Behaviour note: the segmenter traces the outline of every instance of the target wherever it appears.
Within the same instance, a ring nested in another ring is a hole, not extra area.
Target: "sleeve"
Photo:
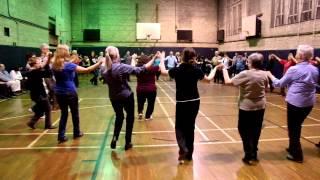
[[[278,79],[274,79],[273,81],[273,85],[276,87],[284,87],[286,86],[294,80],[294,77],[297,77],[297,73],[296,69],[293,68],[289,68],[287,72],[285,74],[280,80]]]
[[[68,63],[67,65],[67,69],[71,71],[76,71],[76,67],[79,65],[72,63]]]
[[[137,67],[129,65],[123,64],[122,70],[123,74],[133,74],[137,75],[145,71],[146,70],[145,66]]]
[[[154,73],[158,72],[160,68],[158,67],[160,66],[153,66],[149,69],[148,70],[148,71]]]
[[[177,70],[177,68],[173,68],[168,71],[169,75],[171,78],[175,78]]]
[[[201,80],[203,79],[205,74],[203,72],[201,69],[197,68],[196,71],[197,77],[200,81]]]
[[[287,62],[287,60],[281,59],[280,64],[285,65]]]
[[[237,75],[232,78],[231,80],[233,84],[233,85],[238,86],[242,85],[248,81],[246,73],[247,73],[247,71],[243,71],[241,72]]]

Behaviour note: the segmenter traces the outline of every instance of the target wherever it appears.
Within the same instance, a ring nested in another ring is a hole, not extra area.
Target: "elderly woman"
[[[5,66],[4,64],[0,64],[0,82],[2,82],[6,84],[8,88],[9,86],[14,94],[15,95],[19,92],[21,91],[21,84],[19,80],[16,80],[12,78],[11,77],[7,70],[6,72]]]
[[[287,159],[297,162],[302,163],[303,161],[303,152],[302,152],[300,140],[302,123],[311,111],[316,100],[316,86],[318,81],[319,75],[318,69],[309,63],[309,61],[313,56],[314,49],[309,45],[299,45],[297,51],[296,55],[297,65],[290,67],[284,75],[280,80],[276,78],[269,72],[268,75],[272,81],[275,87],[284,87],[288,86],[288,91],[286,96],[287,108],[287,120],[288,126],[289,144],[289,148],[287,148],[288,156],[287,154]]]
[[[79,138],[83,136],[83,132],[80,131],[79,109],[77,89],[74,81],[75,73],[88,73],[96,69],[100,66],[102,62],[99,62],[91,66],[86,68],[82,67],[70,62],[70,58],[69,47],[66,45],[58,45],[55,55],[53,59],[52,67],[54,76],[56,80],[56,84],[54,88],[55,94],[57,98],[58,103],[61,110],[61,114],[58,133],[58,139],[59,143],[63,143],[69,139],[65,136],[66,127],[68,116],[68,109],[69,107],[72,115],[73,129],[73,139]]]
[[[225,84],[231,84],[240,88],[239,100],[238,129],[240,135],[243,142],[243,147],[245,155],[242,161],[246,164],[251,165],[255,165],[258,161],[257,155],[258,147],[258,143],[261,132],[262,125],[265,109],[266,102],[265,93],[265,89],[268,84],[268,80],[267,73],[262,70],[263,66],[263,55],[258,53],[254,53],[248,57],[248,66],[249,70],[242,71],[230,80],[229,76],[228,71],[225,67],[223,70],[223,75],[225,80]]]
[[[130,65],[120,63],[120,57],[118,48],[112,46],[106,47],[106,60],[107,66],[102,72],[104,78],[109,87],[109,97],[112,105],[115,112],[115,123],[114,134],[110,145],[112,149],[116,149],[116,143],[119,137],[123,122],[124,118],[124,114],[123,109],[126,113],[126,125],[125,146],[125,150],[131,149],[133,145],[131,141],[134,122],[134,96],[132,91],[128,83],[128,76],[131,74],[139,74],[150,68],[154,62],[154,58],[143,66],[139,67],[135,67]],[[132,57],[134,62],[137,56],[135,53]]]

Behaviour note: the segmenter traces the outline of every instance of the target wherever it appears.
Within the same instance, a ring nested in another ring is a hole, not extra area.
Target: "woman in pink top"
[[[288,55],[288,59],[286,60],[287,59],[282,59],[277,56],[274,54],[271,55],[280,62],[280,64],[284,65],[283,66],[283,75],[285,74],[290,67],[295,65],[297,62],[297,61],[294,57],[292,53],[289,53]],[[285,91],[285,87],[282,87],[281,90],[281,95],[284,96],[286,95]]]

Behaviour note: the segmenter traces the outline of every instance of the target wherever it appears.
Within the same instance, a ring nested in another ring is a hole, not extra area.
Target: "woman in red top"
[[[289,53],[288,55],[288,59],[286,60],[287,59],[282,59],[277,56],[274,54],[271,55],[281,63],[279,64],[282,64],[284,68],[283,69],[283,74],[285,74],[290,67],[295,65],[297,62],[297,61],[294,57],[292,53]],[[283,86],[281,89],[281,95],[284,96],[286,95],[285,90],[285,89]]]
[[[137,75],[137,85],[136,92],[137,90],[138,109],[139,119],[142,119],[143,113],[143,109],[145,101],[147,100],[148,104],[145,116],[145,120],[151,120],[152,118],[152,114],[154,110],[154,106],[157,93],[157,90],[155,82],[157,72],[159,72],[159,66],[153,66],[145,72]],[[142,66],[147,63],[151,60],[151,57],[145,56],[147,55],[143,55],[139,58],[137,66]],[[157,57],[152,57],[155,58]]]

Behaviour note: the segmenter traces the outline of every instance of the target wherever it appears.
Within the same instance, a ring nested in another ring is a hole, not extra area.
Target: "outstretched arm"
[[[166,70],[164,60],[165,62],[165,52],[163,51],[160,56],[160,66],[159,64],[160,70],[162,75],[168,75],[168,73],[169,75],[168,70]]]

